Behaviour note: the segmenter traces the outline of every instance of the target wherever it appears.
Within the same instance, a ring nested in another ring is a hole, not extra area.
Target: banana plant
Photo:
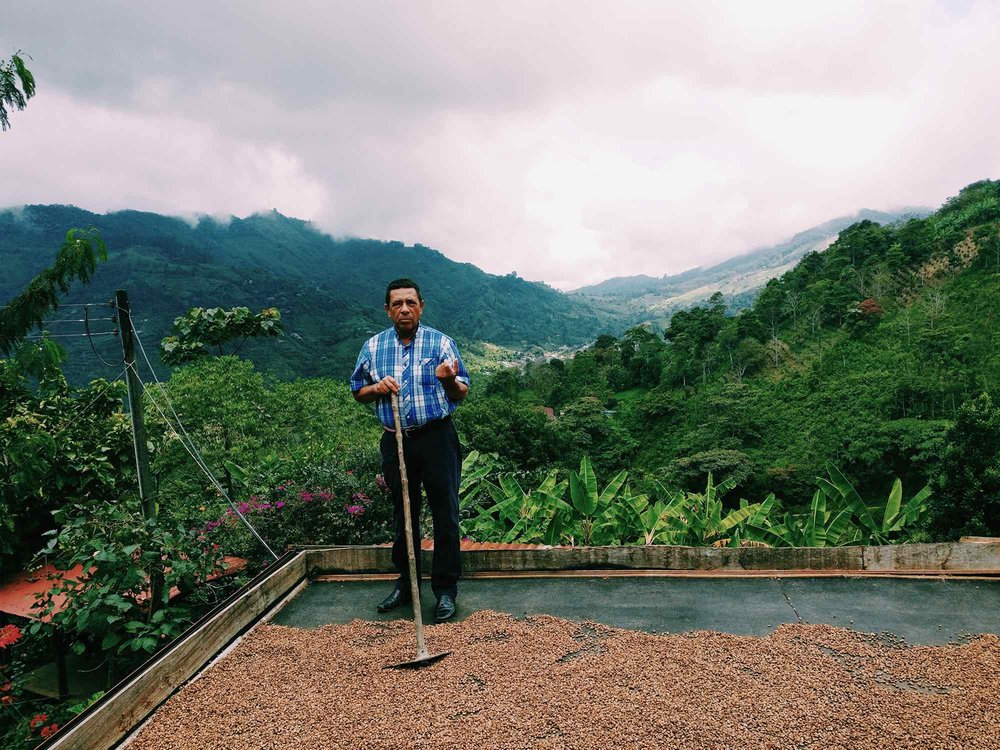
[[[596,477],[588,457],[583,457],[579,472],[569,471],[570,498],[577,515],[576,525],[580,532],[579,539],[584,546],[590,546],[597,540],[603,542],[613,541],[616,529],[616,517],[612,508],[627,479],[628,471],[621,470],[605,487],[599,494]]]
[[[893,537],[898,537],[903,530],[920,519],[927,510],[927,501],[931,494],[931,487],[927,485],[903,505],[901,481],[897,478],[885,503],[868,505],[861,497],[842,472],[831,463],[827,463],[828,478],[816,478],[822,493],[833,502],[850,509],[860,530],[857,541],[879,545],[888,544]]]
[[[634,524],[642,538],[642,543],[648,546],[658,543],[671,543],[667,536],[671,520],[676,514],[676,508],[686,500],[684,492],[678,492],[669,497],[667,501],[659,500],[651,503],[646,495],[631,496],[628,486],[626,486],[625,504],[633,514]]]
[[[827,506],[827,497],[821,490],[817,490],[812,499],[809,511],[804,514],[795,514],[785,513],[781,522],[776,524],[770,521],[771,513],[759,514],[747,523],[753,530],[760,531],[774,546],[811,547],[837,546],[849,543],[857,538],[858,530],[851,523],[853,513],[850,507],[842,507],[836,510],[830,510]],[[763,505],[774,501],[774,495],[769,495]]]
[[[463,510],[467,510],[475,504],[476,500],[485,490],[484,480],[491,474],[495,467],[495,458],[487,454],[482,454],[478,451],[472,451],[464,459],[462,465],[462,479],[459,489],[460,505]]]
[[[479,536],[504,542],[520,541],[529,543],[540,542],[547,544],[557,544],[573,509],[562,499],[566,491],[567,480],[558,481],[557,470],[552,470],[538,487],[530,492],[525,492],[513,476],[503,474],[499,479],[499,483],[485,482],[485,486],[494,503],[482,510],[473,521],[474,530]]]
[[[732,544],[735,539],[737,545],[745,535],[745,523],[761,510],[761,503],[746,504],[723,515],[722,495],[736,484],[732,479],[715,486],[713,476],[709,473],[705,493],[682,493],[683,501],[670,503],[671,509],[668,515],[671,521],[668,533],[669,543],[697,546],[714,545],[718,546]]]

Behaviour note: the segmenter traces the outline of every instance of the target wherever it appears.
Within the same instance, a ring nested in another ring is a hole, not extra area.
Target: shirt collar
[[[422,326],[418,323],[417,327],[412,336],[409,345],[404,344],[394,326],[391,330],[394,340],[399,346],[404,347],[411,345],[416,342],[417,338],[422,334]]]

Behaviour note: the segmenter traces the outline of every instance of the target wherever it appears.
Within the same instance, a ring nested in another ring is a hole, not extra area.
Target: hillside
[[[458,263],[425,246],[360,239],[336,240],[316,230],[311,224],[273,212],[222,223],[205,217],[194,223],[151,213],[128,211],[99,215],[69,206],[29,206],[0,212],[0,259],[6,271],[0,278],[0,299],[12,298],[30,278],[49,263],[70,227],[97,227],[109,247],[109,260],[100,265],[89,287],[76,286],[65,299],[66,303],[110,299],[115,288],[127,288],[146,341],[156,342],[167,333],[174,318],[194,306],[276,306],[282,313],[287,335],[279,339],[248,345],[242,352],[263,369],[282,377],[348,374],[363,338],[388,325],[382,307],[385,284],[394,277],[409,276],[419,281],[427,303],[426,323],[443,329],[463,342],[486,342],[518,349],[584,344],[604,330],[621,330],[626,319],[608,308],[572,298],[543,284],[525,281],[513,274],[495,277],[468,263]],[[80,353],[89,352],[88,344],[75,337],[61,340],[72,353],[66,370],[71,378],[85,378],[94,371]],[[80,333],[81,325],[51,325],[52,333]]]
[[[750,307],[735,312],[724,295],[674,315],[663,337],[642,326],[617,339],[607,335],[566,363],[532,365],[514,380],[496,378],[482,390],[520,399],[525,409],[552,406],[560,417],[550,425],[535,425],[541,436],[515,437],[526,449],[487,444],[491,433],[466,417],[465,429],[483,443],[474,447],[498,451],[516,465],[543,454],[541,446],[564,439],[564,448],[553,460],[578,461],[581,453],[591,455],[605,476],[629,465],[635,475],[696,489],[710,471],[717,480],[732,476],[743,496],[758,502],[771,491],[791,506],[807,502],[828,461],[846,471],[869,502],[884,502],[893,478],[901,477],[907,498],[927,482],[949,507],[979,503],[978,508],[939,522],[940,534],[1000,532],[1000,413],[980,397],[1000,395],[1000,180],[970,184],[932,215],[886,226],[865,219],[844,229],[826,250],[806,254],[793,269],[768,282]],[[512,413],[507,418],[514,425],[528,417]]]
[[[925,208],[909,207],[892,212],[881,212],[864,209],[851,216],[842,216],[808,229],[777,245],[760,248],[707,268],[694,268],[679,274],[654,277],[643,275],[612,278],[600,283],[575,290],[571,294],[623,304],[625,310],[666,325],[671,312],[708,299],[713,293],[722,292],[730,301],[731,308],[749,306],[755,293],[769,280],[791,270],[802,257],[811,252],[821,251],[835,241],[839,232],[854,223],[866,220],[886,224],[924,216],[932,211]]]

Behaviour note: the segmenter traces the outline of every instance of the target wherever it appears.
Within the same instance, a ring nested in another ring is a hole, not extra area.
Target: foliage
[[[748,520],[761,510],[763,504],[743,504],[737,509],[725,511],[722,500],[723,494],[735,486],[735,481],[731,479],[716,486],[710,472],[704,493],[673,492],[661,487],[660,491],[667,499],[665,510],[668,520],[664,535],[667,543],[694,546],[741,546],[742,539],[745,535],[744,526]]]
[[[552,544],[557,544],[571,509],[562,497],[568,482],[557,480],[557,472],[553,469],[535,490],[525,493],[516,479],[508,474],[501,475],[496,483],[486,482],[486,493],[493,502],[475,507],[478,513],[466,527],[467,533],[504,542],[517,541]],[[468,496],[463,504],[466,511],[476,495]]]
[[[65,505],[54,513],[60,527],[38,557],[38,562],[50,562],[62,572],[51,574],[52,587],[39,604],[41,615],[51,615],[51,620],[70,636],[75,653],[98,650],[115,654],[129,664],[135,654],[149,655],[181,633],[193,620],[190,602],[170,604],[170,591],[175,587],[180,593],[200,597],[213,596],[206,580],[222,569],[222,553],[201,534],[167,519],[144,518],[137,501],[130,497],[118,502],[98,501]],[[157,593],[161,601],[152,601],[149,581],[162,573],[164,585]],[[40,621],[31,624],[28,632],[37,633],[43,626]]]
[[[931,493],[930,485],[926,486],[904,504],[902,500],[902,485],[898,477],[894,482],[888,498],[884,504],[869,504],[864,501],[850,482],[837,467],[830,463],[827,467],[829,479],[817,478],[820,489],[827,499],[842,508],[849,508],[860,531],[854,540],[864,544],[883,545],[899,539],[906,527],[914,525],[927,510],[927,501]]]
[[[722,476],[727,486],[736,487],[742,484],[751,474],[753,466],[750,458],[742,451],[722,449],[705,450],[686,457],[676,459],[669,464],[668,482],[690,489],[707,475]]]
[[[95,214],[70,206],[32,206],[0,211],[0,254],[5,260],[5,273],[0,275],[0,300],[25,285],[39,259],[48,259],[68,226],[95,226],[115,251],[92,286],[97,298],[109,298],[117,287],[128,288],[138,327],[149,341],[165,337],[179,312],[197,306],[278,308],[289,334],[264,345],[250,338],[240,352],[261,370],[285,379],[320,377],[346,378],[353,368],[361,342],[388,325],[383,306],[385,285],[392,279],[404,275],[419,280],[427,305],[423,321],[460,341],[486,341],[523,351],[533,348],[584,344],[605,329],[623,327],[632,319],[616,311],[514,276],[493,276],[470,264],[454,262],[431,248],[365,239],[335,239],[318,231],[312,224],[272,212],[221,222],[205,217],[193,225],[183,220],[140,211]],[[85,361],[74,356],[89,347],[85,340],[69,340],[67,375],[72,383],[86,379]],[[67,302],[87,301],[75,294]]]
[[[985,181],[968,187],[935,214],[893,225],[864,220],[847,227],[827,250],[806,254],[794,269],[766,284],[751,308],[731,314],[732,302],[720,296],[672,316],[661,342],[653,346],[649,329],[631,329],[619,337],[604,335],[569,359],[534,363],[506,381],[519,383],[518,401],[552,406],[559,418],[551,425],[567,434],[569,444],[558,458],[534,463],[539,469],[568,468],[589,454],[599,473],[612,473],[628,465],[635,486],[651,495],[654,478],[691,491],[703,486],[708,471],[721,479],[737,476],[741,493],[756,498],[773,492],[793,516],[810,510],[815,476],[825,474],[828,460],[848,471],[862,495],[873,495],[894,478],[919,487],[940,473],[945,456],[945,435],[964,404],[1000,383],[1000,352],[996,300],[1000,298],[1000,225],[994,207],[1000,204],[1000,181]],[[932,527],[935,534],[987,529],[975,516],[986,497],[979,496],[962,511],[967,517]],[[643,347],[657,357],[659,366],[644,367],[640,378],[628,359]],[[503,432],[494,434],[487,450],[504,456]],[[611,397],[619,404],[613,412],[599,408]],[[489,422],[483,419],[478,432],[489,433]]]
[[[591,462],[584,457],[579,471],[568,471],[568,480],[559,480],[557,470],[552,470],[535,490],[526,490],[511,475],[501,474],[495,482],[490,475],[496,466],[479,454],[470,454],[463,466],[470,478],[462,484],[463,510],[472,517],[467,529],[474,538],[492,541],[581,545],[632,544],[669,544],[695,546],[799,546],[817,547],[850,544],[886,544],[904,540],[917,529],[927,510],[930,487],[925,487],[906,503],[902,501],[902,485],[897,478],[885,503],[864,502],[844,475],[833,465],[828,466],[829,479],[817,479],[819,486],[806,513],[785,511],[773,493],[757,504],[741,499],[736,507],[727,507],[722,497],[736,486],[735,478],[716,484],[710,472],[704,492],[673,490],[656,481],[653,495],[633,494],[624,471],[618,473],[600,493]]]
[[[239,338],[240,342],[232,354],[238,353],[247,339],[257,337],[275,337],[282,333],[281,315],[277,308],[267,308],[255,315],[247,307],[235,307],[231,309],[195,307],[173,321],[173,335],[165,337],[161,342],[161,360],[168,365],[178,365],[210,354],[209,347],[215,347],[219,355],[223,354],[223,344]]]
[[[848,537],[848,532],[856,532],[856,528],[850,525],[853,510],[849,507],[840,507],[835,513],[827,507],[827,495],[819,488],[814,494],[808,512],[796,514],[786,512],[779,523],[775,523],[769,515],[765,514],[758,517],[752,525],[755,530],[762,532],[761,541],[769,542],[772,546],[811,547],[837,546],[856,540],[856,535],[852,538]],[[774,507],[774,495],[769,495],[765,502]]]
[[[547,417],[542,407],[521,401],[515,397],[485,394],[481,395],[472,389],[469,396],[455,414],[456,424],[468,445],[473,449],[487,454],[497,454],[498,458],[509,466],[528,470],[550,465],[573,448],[570,437]],[[503,381],[503,377],[498,374],[495,379]]]
[[[372,415],[354,403],[346,384],[325,380],[304,380],[282,383],[266,381],[250,362],[227,356],[199,360],[179,368],[165,385],[169,401],[205,463],[217,477],[224,475],[231,464],[243,468],[244,478],[233,476],[234,499],[264,492],[290,479],[304,488],[321,485],[325,480],[324,465],[361,470],[344,462],[355,461],[369,467],[381,429]],[[174,516],[192,524],[203,523],[209,514],[221,514],[223,507],[215,487],[198,469],[178,434],[169,405],[157,389],[149,394],[145,411],[148,437],[152,445],[151,462],[160,500]],[[377,466],[366,479],[374,481]]]
[[[67,294],[71,280],[89,282],[98,261],[107,260],[107,248],[99,233],[92,227],[90,230],[70,229],[56,255],[53,265],[34,276],[14,298],[0,310],[0,353],[9,354],[17,343],[34,328],[43,325],[45,316],[59,306],[58,293]]]
[[[941,537],[954,538],[963,534],[1000,536],[1000,407],[996,406],[988,394],[984,394],[960,407],[954,424],[946,436],[947,445],[939,474],[936,478],[937,496],[932,508],[932,529]]]
[[[273,550],[279,554],[290,545],[374,544],[392,540],[393,507],[386,483],[381,475],[376,473],[380,467],[380,457],[373,445],[370,449],[356,449],[344,460],[301,465],[290,471],[295,477],[275,483],[261,475],[238,474],[253,490],[246,500],[236,506]],[[225,552],[249,559],[252,567],[271,561],[262,546],[239,519],[231,507],[226,507],[218,516],[207,521],[201,531]]]
[[[0,360],[0,378],[14,387],[0,391],[0,570],[16,567],[26,561],[42,542],[42,532],[52,528],[52,512],[64,504],[89,502],[99,498],[117,498],[135,475],[130,428],[120,409],[125,390],[124,383],[95,380],[85,388],[71,388],[59,377],[57,369],[43,377],[38,392],[32,392],[18,368],[11,362]],[[27,342],[18,352],[37,345]]]
[[[583,545],[618,543],[621,535],[614,510],[616,501],[623,489],[629,473],[621,471],[611,479],[602,491],[598,493],[598,483],[589,459],[585,456],[581,461],[579,472],[570,470],[569,478],[570,497],[575,514],[570,529],[569,537],[572,542],[578,538]]]
[[[36,87],[34,77],[25,65],[20,51],[13,54],[7,63],[0,61],[0,130],[5,131],[10,128],[9,111],[13,109],[21,110],[25,108],[28,99],[34,96]]]

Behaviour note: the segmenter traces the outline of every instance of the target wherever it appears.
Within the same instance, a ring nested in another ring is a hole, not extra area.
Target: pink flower
[[[286,504],[282,501],[277,501],[279,502],[276,502],[274,507],[277,509],[282,509],[285,505]]]
[[[346,473],[348,475],[353,475],[354,473],[354,471],[352,470],[347,470]]]
[[[246,502],[239,504],[238,509],[241,514],[245,514],[249,511],[249,506]]]
[[[385,480],[381,474],[378,474],[375,479],[377,485],[380,489],[385,490],[389,487],[388,486]]]
[[[300,492],[300,499],[304,502],[311,502],[314,498],[313,493],[304,490]]]
[[[360,505],[349,505],[346,510],[351,516],[363,515],[365,511],[364,506]]]

